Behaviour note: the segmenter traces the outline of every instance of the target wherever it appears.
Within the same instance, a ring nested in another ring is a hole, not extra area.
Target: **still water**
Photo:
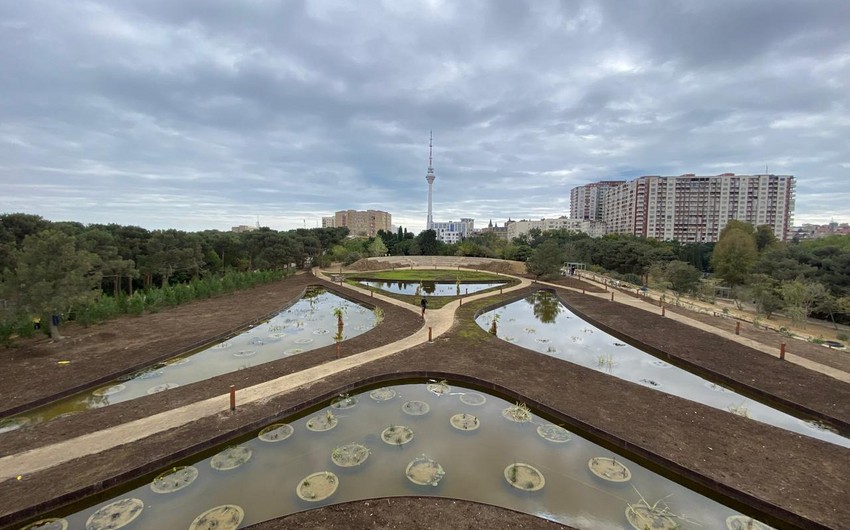
[[[831,431],[825,426],[813,421],[805,421],[758,402],[676,367],[619,340],[584,321],[563,305],[551,291],[539,291],[528,297],[480,315],[475,321],[485,330],[490,330],[495,314],[498,337],[526,348],[589,368],[601,371],[616,377],[785,429],[850,448],[850,440]]]
[[[302,417],[286,419],[288,425],[273,429],[270,442],[259,439],[256,434],[225,454],[241,456],[223,466],[222,455],[183,463],[172,476],[150,482],[66,516],[71,528],[101,528],[86,522],[108,514],[110,505],[135,506],[130,529],[187,529],[202,514],[223,504],[230,524],[218,523],[219,530],[248,525],[322,505],[383,496],[406,495],[432,495],[484,502],[544,517],[584,529],[631,529],[626,513],[630,504],[639,510],[655,504],[668,510],[669,528],[724,528],[728,518],[738,516],[735,511],[690,490],[578,436],[552,425],[530,411],[492,395],[443,382],[402,384],[344,397]],[[425,462],[442,470],[426,479],[436,484],[414,484],[416,466]],[[607,479],[592,473],[591,466],[610,459],[627,472],[609,474]],[[181,488],[169,493],[156,493],[177,477],[172,486]],[[523,472],[510,472],[515,466]]]
[[[419,281],[394,281],[360,280],[358,282],[365,286],[378,289],[397,294],[408,295],[422,294],[430,296],[459,296],[483,291],[492,288],[504,286],[508,282],[463,282],[459,283],[453,282]]]
[[[269,320],[223,342],[199,351],[156,364],[101,386],[12,418],[0,420],[0,433],[24,426],[49,420],[61,415],[107,406],[269,362],[333,344],[337,340],[344,340],[358,335],[373,328],[377,319],[372,311],[320,288],[310,288],[302,299]],[[338,336],[338,320],[334,312],[338,309],[342,309],[344,325],[342,335]]]

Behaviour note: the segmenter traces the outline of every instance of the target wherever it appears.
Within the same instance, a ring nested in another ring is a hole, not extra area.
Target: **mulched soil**
[[[530,293],[533,288],[523,293],[493,297],[461,306],[453,329],[438,339],[375,362],[325,378],[306,388],[151,436],[141,442],[82,458],[15,481],[0,482],[0,525],[18,521],[74,499],[155,471],[190,455],[356,388],[412,376],[443,378],[479,386],[531,404],[539,412],[606,447],[624,449],[638,462],[780,528],[847,528],[850,524],[850,505],[845,501],[850,482],[841,463],[850,461],[849,450],[789,432],[624,381],[505,343],[482,331],[472,320],[476,311]],[[560,288],[558,295],[574,309],[603,327],[616,328],[618,337],[648,347],[665,360],[713,375],[712,379],[755,395],[774,396],[787,407],[805,410],[845,430],[850,420],[850,385],[650,313]],[[212,396],[223,395],[235,376],[222,377],[3,435],[3,453],[9,453],[88,432]],[[329,521],[350,515],[356,523],[346,528],[372,528],[379,519],[392,529],[397,505],[380,502],[366,506],[365,501],[299,513],[295,527],[335,528]],[[375,329],[343,344],[345,355],[395,340],[422,326],[416,313],[385,304],[386,321]],[[332,347],[239,372],[240,387],[336,358]],[[463,528],[472,508],[460,503],[440,507],[448,528]],[[432,528],[433,524],[423,502],[413,500],[406,511],[426,522],[406,527]],[[504,522],[503,510],[478,504],[485,520]],[[81,364],[87,355],[69,347],[63,353]],[[147,316],[133,319],[134,329],[145,329]],[[295,278],[282,283],[319,283],[315,279]],[[103,363],[88,363],[93,377]],[[29,372],[16,372],[16,378],[27,379]],[[156,352],[145,351],[146,358],[155,358]],[[126,364],[140,359],[121,357]]]

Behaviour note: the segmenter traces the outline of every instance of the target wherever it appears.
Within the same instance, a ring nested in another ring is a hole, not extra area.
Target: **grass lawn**
[[[343,274],[346,278],[347,283],[363,288],[369,288],[357,282],[360,280],[407,281],[468,282],[472,281],[491,282],[506,282],[503,287],[517,284],[518,280],[490,273],[464,269],[454,270],[401,269],[394,271],[362,272]],[[391,293],[378,289],[371,288],[370,290],[418,307],[420,303],[420,296]],[[439,309],[451,302],[462,297],[458,296],[435,296],[427,295],[429,309]],[[480,291],[475,294],[497,290],[498,286],[485,291]]]

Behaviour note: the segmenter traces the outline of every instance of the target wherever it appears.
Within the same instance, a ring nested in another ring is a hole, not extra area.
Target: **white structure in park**
[[[445,222],[432,222],[432,229],[436,231],[437,240],[447,243],[457,243],[463,239],[472,235],[474,228],[474,219],[468,218],[463,218],[458,222],[453,221]]]
[[[426,230],[433,229],[432,202],[432,195],[433,183],[436,177],[435,176],[432,164],[432,147],[433,133],[431,132],[429,143],[429,164],[427,169],[426,178],[428,185],[428,202],[426,226]]]
[[[568,231],[586,233],[592,237],[600,237],[606,234],[605,223],[598,221],[578,219],[571,219],[565,216],[549,219],[509,221],[506,223],[508,240],[527,234],[533,229],[538,229],[542,231],[559,230],[563,229]]]

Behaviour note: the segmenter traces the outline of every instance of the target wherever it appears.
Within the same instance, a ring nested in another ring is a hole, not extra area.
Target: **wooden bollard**
[[[462,296],[460,299],[459,297],[459,305],[462,306],[463,300]]]
[[[428,342],[432,342],[432,328],[430,325],[428,328]]]
[[[663,306],[663,302],[660,298],[659,300],[659,307],[662,307]]]
[[[500,288],[500,294],[503,294],[503,290],[504,289]]]
[[[582,290],[582,294],[587,294],[585,293],[585,289],[583,286]]]
[[[735,333],[736,335],[740,335],[740,321],[739,321],[737,322],[736,323],[736,328]]]
[[[663,318],[666,314],[666,307],[662,306],[661,309],[661,315]]]
[[[611,296],[611,301],[614,301],[614,294],[612,291]]]
[[[370,290],[370,298],[373,297],[374,291]]]
[[[780,345],[780,352],[779,357],[782,361],[783,360],[785,359],[785,355],[786,343],[784,342],[783,341]]]
[[[236,408],[236,389],[235,385],[230,385],[229,389],[230,397],[230,410],[235,412]]]

